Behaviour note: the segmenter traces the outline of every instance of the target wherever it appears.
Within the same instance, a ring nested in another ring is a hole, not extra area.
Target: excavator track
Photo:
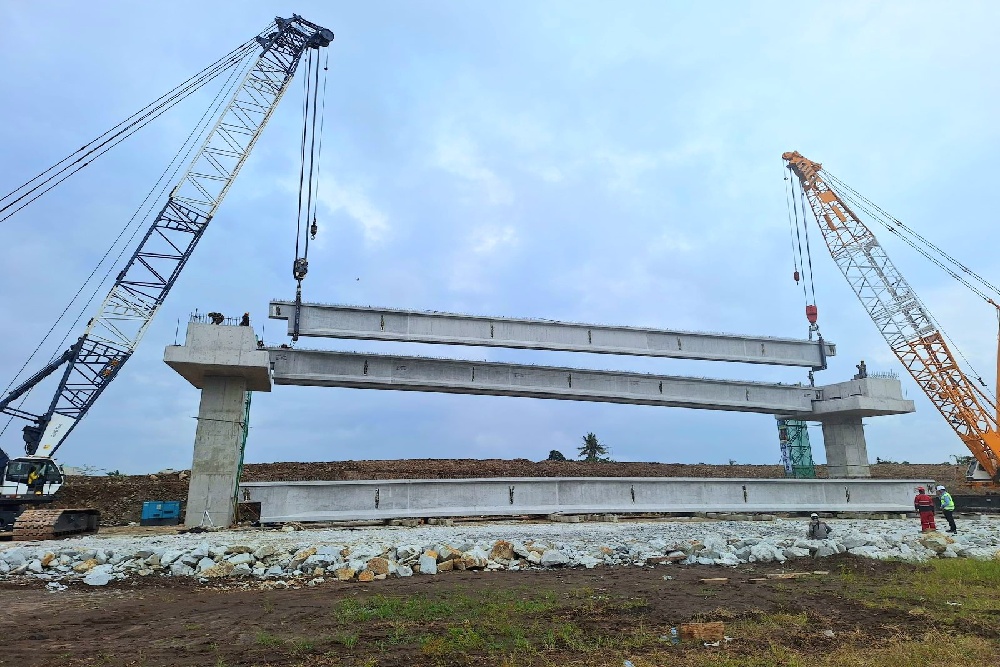
[[[74,508],[76,509],[34,510],[26,510],[19,515],[13,526],[13,540],[18,541],[50,540],[73,535],[90,534],[97,532],[100,520],[99,510],[87,508]]]

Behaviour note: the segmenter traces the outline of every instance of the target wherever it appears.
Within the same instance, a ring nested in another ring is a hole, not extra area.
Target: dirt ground
[[[578,461],[548,461],[536,462],[525,459],[412,459],[379,461],[293,462],[245,465],[243,471],[243,481],[350,480],[377,479],[421,479],[488,477],[551,477],[555,476],[668,477],[783,478],[783,469],[777,465],[722,465],[631,462],[589,463]],[[102,525],[118,525],[139,521],[143,501],[186,501],[188,482],[175,475],[110,476],[72,476],[60,492],[58,507],[94,507],[102,511]],[[953,494],[984,493],[984,489],[968,487],[964,482],[964,467],[947,464],[883,464],[871,465],[872,477],[890,479],[933,479],[947,485]],[[826,478],[826,467],[821,465],[817,467],[817,477]]]
[[[347,600],[358,602],[381,596],[438,596],[444,599],[456,592],[477,598],[501,591],[549,592],[582,602],[555,610],[560,619],[570,619],[587,633],[614,632],[641,624],[660,634],[687,621],[732,621],[776,612],[803,615],[807,622],[799,636],[790,638],[798,652],[824,651],[845,636],[874,645],[904,633],[913,637],[929,630],[930,619],[872,609],[842,596],[843,571],[873,579],[905,565],[838,556],[821,563],[831,574],[791,580],[749,581],[785,569],[776,565],[746,565],[735,569],[699,566],[676,566],[485,572],[453,572],[446,575],[357,583],[327,582],[316,587],[293,590],[239,590],[203,586],[187,579],[155,578],[116,582],[105,588],[90,588],[78,582],[61,592],[46,592],[42,582],[0,584],[0,637],[4,637],[0,665],[228,665],[367,664],[382,667],[447,664],[494,664],[468,654],[458,662],[426,656],[414,642],[386,642],[387,627],[365,622],[352,623],[353,641],[343,640],[343,621],[333,612]],[[561,664],[559,648],[522,664]],[[606,607],[584,604],[588,595],[590,600],[610,598],[627,602]],[[742,639],[737,634],[725,650],[740,653]],[[699,580],[709,577],[729,577],[728,584],[706,584]],[[430,622],[420,625],[430,633],[447,630]],[[794,571],[805,571],[812,564],[800,565]],[[530,620],[544,620],[542,612]]]

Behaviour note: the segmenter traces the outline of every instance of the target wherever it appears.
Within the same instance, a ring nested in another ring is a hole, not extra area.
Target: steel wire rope
[[[802,244],[798,212],[798,203],[796,197],[796,190],[793,183],[791,190],[792,194],[792,211],[795,222],[795,235],[798,247],[797,249],[799,258],[803,257],[802,248]],[[805,275],[803,275],[802,280],[803,297],[806,305],[809,305],[808,296],[806,289]],[[803,274],[805,267],[803,263]],[[807,221],[803,220],[803,224]]]
[[[154,107],[155,102],[129,117],[129,120],[152,106],[150,111],[133,122],[126,125],[124,121],[72,154],[57,163],[2,199],[8,199],[43,176],[48,176],[0,208],[0,212],[5,214],[0,218],[0,222],[5,221],[77,173],[155,119],[198,90],[205,84],[238,64],[252,51],[252,43],[247,43],[226,57],[227,62],[194,82],[194,77],[182,85],[183,89],[162,102],[163,97],[158,99],[159,104]],[[100,139],[104,139],[71,162],[66,162]],[[24,201],[27,197],[40,190],[38,194]],[[63,166],[53,172],[59,165]],[[123,126],[125,128],[113,132]]]
[[[852,194],[843,197],[862,209],[889,231],[893,233],[954,278],[966,286],[983,299],[996,305],[993,299],[954,270],[943,263],[940,258],[933,256],[927,248],[932,250],[966,274],[1000,297],[1000,289],[996,286],[911,228],[889,214],[852,188],[835,177],[830,176],[830,180]],[[920,243],[927,247],[922,248]]]
[[[874,220],[908,244],[925,257],[940,267],[979,296],[989,301],[991,300],[977,288],[945,266],[925,250],[919,247],[910,239],[894,230],[887,222],[882,219],[882,215],[894,219],[875,205],[871,204],[872,208],[877,209],[881,214],[874,211],[863,202],[837,190],[831,184],[844,187],[848,191],[853,192],[860,198],[864,198],[840,180],[830,176],[824,168],[821,173],[830,179],[828,185],[837,197],[856,205]],[[970,387],[988,396],[995,406],[996,400],[983,378],[981,373],[974,367],[956,341],[942,326],[920,297],[911,288],[910,295],[919,305],[937,331],[941,334],[949,345],[962,360],[971,372],[971,376],[979,382],[986,390],[981,390],[970,383]]]
[[[329,51],[326,51],[323,72],[323,88],[321,98],[319,141],[317,156],[316,191],[317,197],[313,212],[313,221],[315,224],[318,211],[319,193],[321,170],[321,164],[325,123],[325,104],[328,79]]]
[[[307,140],[309,109],[310,78],[312,61],[311,52],[307,55],[306,62],[307,71],[303,84],[303,122],[300,149],[300,178],[299,183],[297,221],[296,228],[295,259],[299,260],[300,240],[302,232],[302,201],[304,189],[303,185],[305,176],[306,158],[305,151]]]
[[[806,208],[806,196],[804,190],[800,181],[799,185],[800,191],[800,203],[802,210],[802,216],[804,235],[805,236],[806,256],[808,262],[810,289],[812,297],[812,304],[816,306],[816,300],[810,242],[809,238]]]
[[[792,221],[792,207],[790,203],[789,190],[789,185],[790,177],[787,168],[783,165],[783,178],[785,182],[786,213],[788,219],[794,271],[801,276],[799,267],[798,256],[795,249],[795,233]]]
[[[313,184],[316,177],[317,160],[316,147],[316,129],[318,112],[319,78],[319,55],[317,51],[314,55],[315,59],[314,76],[312,93],[313,97],[312,102],[310,159],[308,189],[305,221],[304,219],[305,235],[303,257],[308,259],[309,241],[309,226],[310,214],[315,217]]]
[[[8,392],[47,341],[53,332],[118,245],[122,237],[134,226],[130,237],[122,246],[110,268],[92,291],[87,301],[56,347],[56,351],[50,361],[60,354],[59,350],[87,311],[95,298],[140,230],[138,223],[144,222],[151,211],[147,210],[160,199],[180,169],[203,138],[209,126],[209,121],[216,117],[223,101],[229,97],[238,82],[242,80],[252,65],[245,54],[243,67],[232,68],[230,75],[210,104],[129,220],[103,255],[101,259],[8,385],[3,393]],[[33,386],[21,398],[18,404],[19,409],[31,393]],[[0,437],[4,434],[13,419],[11,416],[0,431]],[[158,190],[156,197],[151,197]]]
[[[994,285],[977,273],[913,229],[903,223],[842,181],[834,176],[830,175],[831,180],[835,181],[859,199],[877,211],[888,221],[888,225],[895,225],[902,229],[939,254],[953,264],[992,291],[1000,295],[1000,288]],[[884,226],[887,222],[880,221]]]

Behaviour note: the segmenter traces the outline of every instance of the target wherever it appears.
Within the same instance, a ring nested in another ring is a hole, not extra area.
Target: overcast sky
[[[313,247],[303,297],[315,301],[805,338],[803,291],[793,281],[781,153],[797,149],[992,280],[1000,281],[991,201],[998,149],[996,29],[1000,8],[995,2],[500,2],[99,2],[0,2],[0,65],[4,73],[0,126],[0,193],[5,193],[256,34],[271,18],[295,12],[334,31],[327,92],[318,241]],[[246,461],[485,457],[544,459],[553,448],[571,457],[590,430],[622,461],[777,463],[780,455],[774,418],[763,415],[528,399],[278,386],[254,397]],[[269,298],[291,298],[302,86],[293,84],[138,350],[60,451],[61,462],[137,473],[190,466],[199,392],[162,363],[164,346],[182,341],[189,312],[249,312],[269,345],[284,342],[283,323],[266,319]],[[12,379],[140,202],[209,102],[200,96],[161,119],[0,227],[0,390]],[[812,251],[821,329],[839,350],[816,383],[846,381],[863,358],[871,371],[903,371],[814,233]],[[992,309],[899,242],[879,235],[889,255],[987,381],[994,383],[997,322]],[[521,351],[308,340],[314,346],[782,382],[807,381],[801,369]],[[866,420],[869,457],[937,463],[968,452],[908,375],[902,385],[918,413]],[[8,453],[22,453],[18,421],[0,439]],[[44,384],[25,406],[43,411],[55,388]],[[825,462],[820,428],[810,429],[816,462]],[[61,331],[26,372],[37,370],[55,350]]]

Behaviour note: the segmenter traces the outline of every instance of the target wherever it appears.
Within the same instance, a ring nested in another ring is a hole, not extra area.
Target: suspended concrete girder
[[[262,523],[436,517],[611,513],[770,512],[912,512],[912,499],[917,486],[929,487],[930,480],[825,480],[662,478],[489,478],[485,479],[267,482],[243,482],[240,493],[241,502],[260,502]]]
[[[270,348],[274,384],[400,390],[526,397],[695,408],[776,414],[808,412],[819,395],[816,389],[808,386],[655,375],[625,372],[487,362],[343,352]]]
[[[644,356],[825,368],[825,357],[835,355],[835,344],[825,342],[730,334],[692,332],[636,327],[585,324],[533,319],[500,318],[435,312],[341,305],[303,304],[299,312],[299,336],[514,348]],[[288,334],[294,333],[294,302],[271,301],[270,318],[288,320]]]

